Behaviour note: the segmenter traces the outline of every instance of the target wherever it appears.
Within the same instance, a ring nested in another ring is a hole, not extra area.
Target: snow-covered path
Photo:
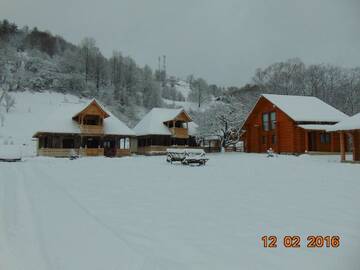
[[[65,159],[35,158],[12,164],[0,163],[0,269],[12,270],[105,269],[241,269],[358,269],[360,264],[359,254],[360,250],[360,166],[337,163],[338,157],[297,157],[285,156],[269,159],[262,155],[226,154],[210,156],[211,160],[207,167],[187,167],[167,164],[162,157],[137,157],[117,159],[88,158],[72,161]],[[264,249],[260,239],[262,235],[299,235],[303,238],[302,249],[284,249],[280,244],[278,249]],[[309,249],[305,247],[307,235],[341,235],[341,246],[337,249]]]

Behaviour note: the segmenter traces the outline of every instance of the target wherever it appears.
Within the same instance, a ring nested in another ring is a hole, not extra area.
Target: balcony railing
[[[188,129],[186,128],[170,128],[170,132],[171,131],[173,137],[183,139],[187,139],[189,137],[188,133]]]
[[[103,134],[104,132],[103,126],[101,125],[80,125],[80,129],[81,133],[86,134]]]

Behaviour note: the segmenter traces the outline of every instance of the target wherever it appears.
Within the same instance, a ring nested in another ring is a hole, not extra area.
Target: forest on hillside
[[[20,28],[14,23],[2,19],[0,23],[0,88],[8,93],[15,91],[54,91],[62,93],[69,93],[82,97],[96,97],[105,104],[119,117],[133,127],[145,113],[154,107],[168,107],[177,106],[175,101],[193,103],[191,114],[198,125],[199,136],[219,135],[225,143],[232,143],[233,133],[238,134],[242,123],[261,93],[267,93],[293,95],[312,95],[321,99],[349,115],[360,112],[360,67],[346,68],[328,64],[317,64],[307,65],[297,58],[272,64],[267,67],[257,69],[248,84],[244,86],[223,87],[208,83],[205,79],[189,75],[185,80],[191,90],[186,98],[175,86],[179,80],[175,76],[171,76],[161,69],[153,71],[149,66],[140,67],[132,57],[124,56],[119,50],[115,50],[110,58],[105,57],[93,38],[85,38],[76,46],[61,37],[35,28],[31,29],[27,26]],[[173,104],[167,103],[163,100],[173,100]],[[6,101],[11,103],[9,96]]]
[[[93,38],[84,38],[79,45],[71,44],[59,36],[54,35],[47,31],[41,31],[36,28],[30,29],[26,26],[20,29],[16,24],[4,20],[0,22],[0,87],[8,92],[15,91],[40,91],[49,90],[64,93],[70,93],[82,97],[94,97],[99,99],[114,110],[116,114],[131,125],[139,121],[139,111],[148,110],[154,107],[163,107],[167,105],[163,103],[162,97],[177,101],[186,101],[180,92],[176,91],[173,84],[174,78],[167,75],[163,69],[154,71],[148,66],[140,67],[133,58],[124,55],[119,51],[115,50],[109,59],[104,56]],[[205,80],[188,76],[192,86],[206,91],[210,89]],[[189,94],[189,100],[197,99],[198,94]]]

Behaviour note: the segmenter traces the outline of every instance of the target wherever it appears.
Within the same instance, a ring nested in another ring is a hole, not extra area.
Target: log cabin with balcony
[[[196,141],[194,136],[196,131],[196,125],[186,111],[182,109],[153,108],[135,127],[134,130],[137,136],[138,150],[136,151],[140,154],[150,155],[161,154],[165,154],[167,148],[172,147],[184,148],[189,147],[197,147]]]
[[[98,156],[117,157],[126,156],[131,154],[131,141],[135,137],[135,133],[122,122],[109,112],[95,99],[86,104],[82,103],[66,103],[60,104],[59,108],[52,114],[47,117],[43,124],[43,128],[35,133],[33,137],[38,139],[38,147],[37,152],[40,156],[63,157],[67,157],[74,154],[82,156]]]
[[[245,152],[258,153],[262,153],[266,152],[271,148],[274,152],[281,153],[295,154],[308,153],[335,153],[340,151],[339,143],[340,139],[339,134],[326,132],[328,128],[342,120],[348,117],[348,116],[326,103],[315,97],[305,96],[273,95],[267,94],[261,95],[256,104],[248,116],[242,127]]]

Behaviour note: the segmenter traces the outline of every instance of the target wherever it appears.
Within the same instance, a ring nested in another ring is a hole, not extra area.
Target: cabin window
[[[86,115],[83,120],[83,124],[86,125],[97,125],[101,124],[100,117],[95,115]]]
[[[174,127],[174,123],[173,121],[169,121],[171,122],[167,122],[169,123],[167,124],[169,128],[175,128],[173,127],[178,128],[183,128],[183,122],[179,121],[177,121],[176,120],[175,125]]]
[[[321,144],[330,144],[331,140],[331,138],[330,134],[326,133],[322,133],[321,135],[320,133],[320,140]]]
[[[269,114],[267,113],[263,113],[262,116],[262,122],[263,130],[265,131],[269,131]]]
[[[121,138],[120,141],[119,148],[122,149],[129,149],[130,147],[130,139],[128,138]]]
[[[75,148],[75,146],[74,139],[63,139],[63,140],[62,144],[64,149],[70,149]]]
[[[276,112],[271,112],[270,115],[270,130],[274,130],[276,126]]]

